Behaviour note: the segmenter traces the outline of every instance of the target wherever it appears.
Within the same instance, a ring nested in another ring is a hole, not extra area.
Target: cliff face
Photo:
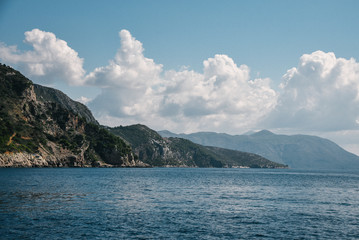
[[[138,124],[124,127],[107,128],[113,133],[121,137],[131,145],[134,152],[142,161],[153,166],[186,167],[244,167],[267,168],[282,168],[286,167],[285,165],[274,163],[258,155],[220,148],[214,148],[202,146],[185,139],[179,138],[163,138],[155,131],[143,125]]]
[[[34,90],[36,94],[37,98],[38,101],[47,102],[52,102],[57,103],[66,109],[73,112],[86,120],[86,122],[95,124],[99,125],[97,121],[93,116],[91,112],[84,104],[74,101],[65,94],[60,91],[59,90],[43,86],[36,84],[34,84]]]
[[[88,109],[79,103],[73,101],[59,91],[35,85],[17,71],[4,65],[0,65],[0,106],[0,167],[62,167],[66,166],[70,167],[111,166],[144,166],[145,164],[135,159],[130,147],[122,140],[99,126]]]

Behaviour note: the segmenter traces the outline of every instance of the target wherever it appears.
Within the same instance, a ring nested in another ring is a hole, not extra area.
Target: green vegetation
[[[224,167],[225,164],[212,152],[207,150],[206,148],[200,145],[195,144],[192,142],[188,140],[179,138],[169,138],[170,142],[170,145],[173,150],[179,152],[180,154],[185,156],[189,154],[191,155],[191,159],[192,161],[194,166],[203,167]]]
[[[144,125],[138,124],[134,125],[122,127],[124,126],[122,126],[111,128],[108,129],[114,134],[121,137],[127,141],[132,145],[132,147],[136,148],[152,140],[157,141],[161,141],[162,137],[155,131],[149,128]]]
[[[169,159],[163,159],[163,151],[164,144],[162,143],[163,139],[154,131],[143,125],[138,124],[124,127],[123,126],[112,128],[108,128],[110,132],[120,137],[130,144],[132,148],[135,153],[135,158],[140,160],[152,166],[161,166],[175,164],[176,166],[176,162]]]
[[[6,65],[0,64],[0,85],[1,83],[0,94],[2,100],[8,97],[16,96],[20,97],[25,89],[29,87],[32,83],[25,77],[19,72]]]
[[[285,168],[289,166],[282,164],[270,161],[267,159],[256,154],[244,152],[233,150],[215,147],[205,147],[214,154],[220,159],[229,167],[236,167],[243,166],[253,168]]]
[[[125,156],[131,153],[131,149],[129,145],[126,144],[123,140],[111,133],[109,131],[94,124],[89,123],[85,126],[86,138],[90,144],[90,149],[94,149],[99,156],[104,159],[109,158],[111,154],[120,154],[121,156]]]

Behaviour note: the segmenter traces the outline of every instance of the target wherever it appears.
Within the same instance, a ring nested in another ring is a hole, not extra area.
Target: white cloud
[[[144,58],[142,43],[137,40],[126,30],[122,30],[119,34],[121,41],[121,46],[116,55],[114,60],[111,60],[108,66],[95,69],[94,71],[87,76],[87,83],[103,87],[116,87],[132,89],[141,89],[158,84],[159,76],[162,70],[162,65],[155,63],[152,59]]]
[[[121,41],[121,47],[118,51],[114,60],[111,60],[108,66],[102,67],[96,69],[86,77],[87,84],[95,85],[102,88],[102,93],[93,100],[90,105],[98,117],[105,118],[107,114],[112,117],[116,117],[128,119],[131,118],[135,121],[140,121],[147,117],[155,110],[155,103],[156,97],[154,94],[154,90],[159,88],[161,83],[160,74],[162,71],[162,65],[155,63],[152,59],[144,58],[142,43],[137,40],[126,30],[122,30],[119,34]]]
[[[161,115],[183,120],[177,125],[186,124],[191,126],[192,130],[206,130],[210,129],[220,131],[231,131],[251,127],[274,107],[276,102],[276,92],[269,87],[269,79],[260,79],[250,80],[250,72],[248,66],[245,65],[237,66],[232,59],[225,55],[216,55],[203,62],[204,70],[203,74],[188,70],[180,72],[173,71],[169,71],[164,75],[166,88],[163,92],[163,98],[160,107]]]
[[[359,110],[359,64],[353,59],[336,58],[332,52],[326,53],[321,51],[317,51],[310,54],[304,54],[300,59],[298,67],[290,69],[283,77],[284,81],[281,85],[282,91],[279,98],[278,104],[269,118],[270,124],[269,126],[294,128],[310,130],[334,131],[338,130],[358,128]]]
[[[98,68],[87,76],[87,82],[102,88],[102,93],[89,104],[98,117],[106,121],[110,119],[115,122],[132,123],[140,122],[149,125],[154,128],[161,129],[167,128],[173,130],[190,131],[207,130],[230,131],[231,129],[252,126],[275,106],[277,95],[269,86],[270,79],[259,79],[251,80],[249,67],[245,65],[237,66],[232,59],[225,55],[217,55],[204,61],[203,74],[183,68],[180,72],[172,70],[163,72],[162,65],[156,63],[151,59],[144,57],[142,44],[137,40],[126,30],[122,30],[120,34],[121,46],[116,55],[114,60],[110,61],[108,66]],[[113,119],[118,117],[118,121]]]
[[[27,76],[42,83],[52,83],[56,81],[64,81],[72,85],[79,85],[83,84],[85,72],[83,68],[83,59],[79,58],[78,53],[68,46],[66,42],[60,39],[56,38],[55,34],[37,29],[33,29],[32,31],[25,32],[25,42],[33,47],[33,50],[24,52],[18,51],[16,46],[7,46],[1,42],[0,47],[0,60],[9,64],[16,64],[21,72]]]

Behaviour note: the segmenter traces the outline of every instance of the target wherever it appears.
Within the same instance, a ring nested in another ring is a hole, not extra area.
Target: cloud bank
[[[335,53],[318,51],[304,55],[300,58],[298,66],[290,69],[284,74],[279,92],[273,89],[269,78],[251,78],[250,69],[247,65],[237,65],[229,56],[218,54],[203,61],[203,72],[198,72],[184,68],[180,70],[164,70],[162,65],[151,59],[145,57],[142,43],[134,38],[128,30],[120,30],[121,47],[107,66],[97,68],[87,74],[83,68],[83,59],[64,41],[58,38],[52,33],[35,29],[25,33],[25,42],[34,48],[29,51],[21,52],[14,46],[8,46],[3,43],[0,44],[0,60],[8,64],[16,64],[23,73],[39,83],[51,83],[57,81],[63,81],[71,85],[82,85],[95,86],[101,89],[101,93],[91,101],[85,96],[81,96],[81,101],[87,104],[101,123],[112,126],[142,123],[156,129],[167,129],[178,132],[211,131],[238,133],[251,129],[274,128],[281,128],[311,131],[329,131],[358,130],[359,122],[359,65],[355,59],[336,58]]]

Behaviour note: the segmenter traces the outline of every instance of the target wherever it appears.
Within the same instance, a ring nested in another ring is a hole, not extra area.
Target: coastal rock
[[[98,124],[87,107],[70,99],[60,91],[53,89],[36,85],[17,71],[4,65],[0,65],[0,106],[0,167],[86,167],[97,166],[134,167],[147,165],[134,157],[130,147],[124,141],[110,133]]]

